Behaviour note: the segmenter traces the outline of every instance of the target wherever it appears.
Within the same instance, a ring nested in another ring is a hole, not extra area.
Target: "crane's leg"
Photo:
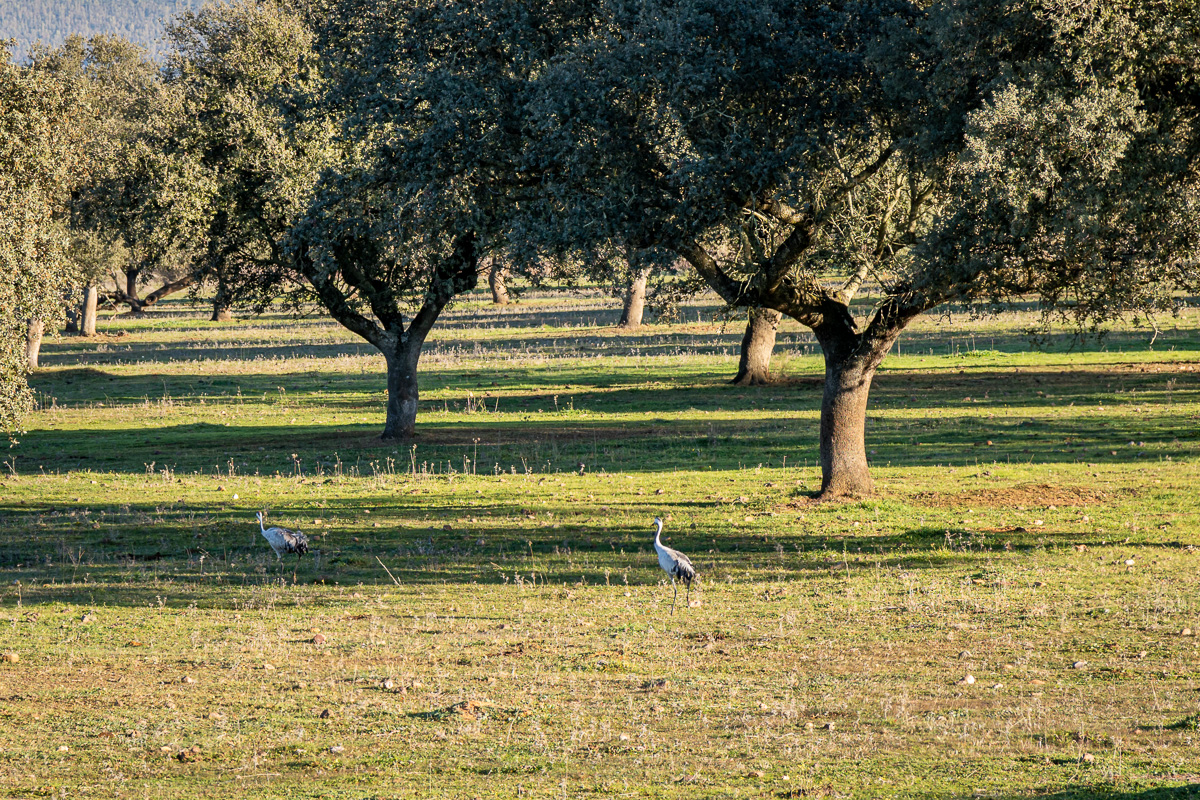
[[[685,597],[685,605],[690,608],[690,585],[691,581],[690,580],[685,583],[686,588]]]
[[[677,586],[674,578],[672,578],[672,584],[674,592],[673,597],[673,601],[671,609],[671,614],[673,615],[674,610],[677,598]]]

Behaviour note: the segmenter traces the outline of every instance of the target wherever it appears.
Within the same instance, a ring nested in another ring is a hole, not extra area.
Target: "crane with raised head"
[[[663,544],[661,540],[661,535],[663,528],[663,522],[660,517],[655,517],[656,534],[654,544],[660,566],[671,578],[672,586],[674,591],[671,611],[672,615],[677,598],[677,590],[676,579],[683,581],[686,587],[685,603],[690,602],[690,586],[697,573],[687,556],[680,552]]]
[[[256,515],[263,536],[276,554],[279,565],[282,573],[282,555],[295,553],[297,556],[297,568],[301,556],[309,550],[309,539],[305,534],[299,531],[276,526],[266,527],[264,523],[264,511],[259,511]],[[293,583],[295,582],[296,568],[293,572]]]

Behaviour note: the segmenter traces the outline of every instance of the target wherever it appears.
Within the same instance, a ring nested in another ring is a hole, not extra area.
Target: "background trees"
[[[1169,309],[1173,292],[1195,284],[1187,266],[1196,248],[1194,218],[1196,169],[1194,84],[1195,10],[1086,4],[1066,14],[1049,2],[916,5],[897,3],[820,4],[664,2],[626,14],[616,5],[609,12],[622,37],[604,37],[548,71],[535,113],[557,199],[544,228],[564,246],[603,237],[668,247],[684,256],[730,305],[775,309],[813,330],[827,364],[821,423],[822,494],[830,497],[871,492],[864,440],[865,413],[872,376],[904,328],[919,314],[951,300],[997,300],[1034,292],[1050,312],[1098,321],[1136,309]],[[851,306],[868,278],[883,288],[867,305]]]
[[[73,168],[83,153],[83,138],[79,129],[87,109],[74,84],[54,76],[14,65],[6,48],[0,48],[0,306],[4,311],[0,316],[0,428],[12,435],[33,400],[25,379],[31,361],[35,361],[42,327],[61,318],[64,297],[72,287],[68,237],[62,218],[75,177]]]

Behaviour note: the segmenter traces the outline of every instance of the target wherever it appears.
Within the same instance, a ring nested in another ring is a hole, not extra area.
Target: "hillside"
[[[32,43],[40,41],[54,45],[59,44],[72,32],[87,36],[102,33],[121,35],[146,47],[156,56],[163,50],[160,40],[165,20],[184,10],[200,6],[203,0],[0,0],[0,39],[16,39],[15,57],[19,60],[24,57]]]

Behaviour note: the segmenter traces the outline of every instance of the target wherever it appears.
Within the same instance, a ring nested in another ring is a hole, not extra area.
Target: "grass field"
[[[785,324],[773,362],[781,382],[756,389],[730,386],[741,326],[710,323],[713,306],[688,306],[680,323],[619,332],[612,300],[530,292],[520,304],[498,310],[477,293],[440,322],[422,360],[422,406],[414,445],[382,444],[383,358],[325,319],[269,316],[216,325],[179,304],[139,319],[107,318],[99,338],[48,341],[34,382],[42,406],[0,468],[0,797],[746,797],[1107,797],[1153,800],[1200,795],[1200,498],[1200,313],[1193,307],[1158,333],[1123,329],[1078,348],[1065,335],[1034,351],[1024,333],[1034,315],[1018,310],[979,320],[960,313],[920,321],[885,364],[874,386],[867,435],[879,495],[864,502],[817,504],[816,431],[823,364],[811,337]],[[690,607],[676,608],[651,546],[654,515],[702,573]],[[309,533],[315,553],[280,572],[253,519],[266,506],[271,520]]]

